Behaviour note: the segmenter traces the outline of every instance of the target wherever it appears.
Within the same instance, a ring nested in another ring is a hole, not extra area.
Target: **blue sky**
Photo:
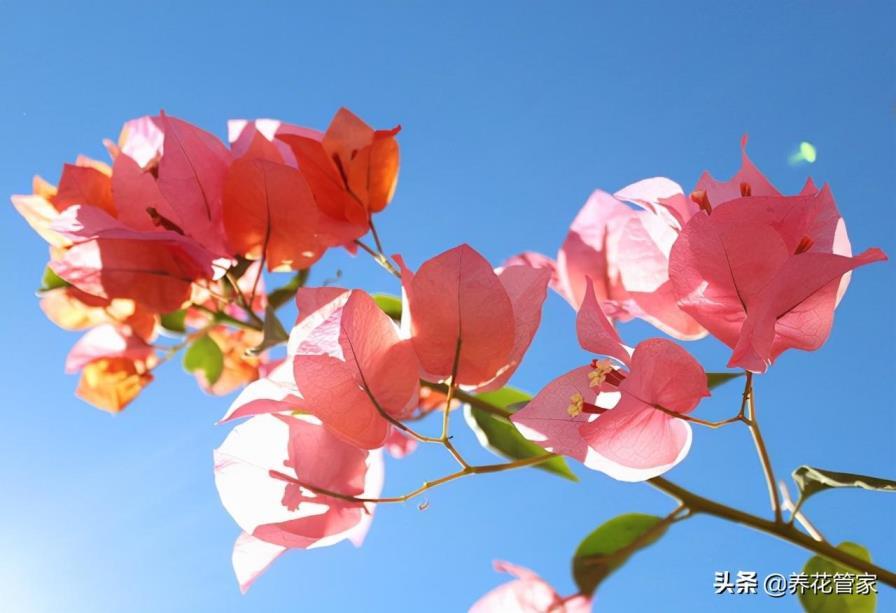
[[[575,213],[593,188],[613,190],[646,176],[667,175],[689,188],[704,168],[726,177],[738,168],[740,134],[750,132],[750,155],[781,189],[797,190],[808,174],[831,183],[855,247],[879,246],[894,255],[894,85],[893,4],[888,2],[624,3],[324,3],[16,3],[0,1],[0,193],[25,193],[35,172],[55,181],[62,163],[81,153],[102,156],[101,138],[116,135],[123,120],[163,108],[224,136],[226,118],[268,116],[323,128],[337,107],[347,105],[379,127],[401,123],[402,169],[397,197],[378,223],[388,250],[403,253],[412,265],[460,242],[469,242],[496,262],[525,248],[554,253]],[[502,580],[489,566],[496,557],[532,567],[565,592],[573,591],[568,561],[579,540],[600,523],[623,512],[668,513],[673,504],[646,486],[621,484],[581,468],[577,485],[532,470],[460,481],[431,493],[425,513],[412,504],[380,508],[364,548],[340,547],[286,555],[242,598],[233,579],[229,557],[238,529],[216,499],[210,454],[228,431],[213,425],[229,401],[205,396],[175,364],[165,365],[156,382],[123,414],[113,419],[74,398],[75,379],[62,374],[63,358],[77,336],[54,328],[39,311],[34,295],[47,249],[10,207],[2,209],[3,278],[7,281],[0,362],[5,398],[0,436],[0,608],[16,612],[211,611],[460,611]],[[894,396],[894,266],[888,263],[859,270],[837,314],[833,336],[818,353],[787,353],[757,384],[758,406],[775,467],[782,476],[801,463],[892,477],[896,471]],[[809,555],[785,543],[711,518],[683,522],[605,583],[597,594],[596,611],[765,611],[766,596],[713,596],[714,570],[796,571]],[[691,455],[668,477],[732,504],[766,513],[765,487],[746,430],[697,431]],[[862,542],[883,566],[896,567],[895,498],[885,494],[841,490],[817,496],[806,510],[829,539]],[[568,307],[554,295],[546,303],[542,329],[514,383],[531,391],[583,360]],[[332,253],[312,273],[317,283],[341,269],[345,285],[395,292],[395,282],[365,260]],[[436,449],[387,465],[387,491],[400,493],[452,468]],[[715,340],[687,345],[710,371],[722,368],[728,354]],[[700,410],[708,418],[733,414],[738,389],[717,392]],[[786,158],[803,139],[818,146],[818,161],[811,167],[790,168]],[[655,332],[635,322],[620,329],[631,345]],[[468,435],[459,440],[477,460],[490,461]],[[882,588],[880,610],[896,609],[894,591]],[[799,610],[794,598],[774,602],[780,610]]]

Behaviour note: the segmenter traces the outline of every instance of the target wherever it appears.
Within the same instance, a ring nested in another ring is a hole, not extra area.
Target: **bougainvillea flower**
[[[109,324],[103,324],[92,329],[83,336],[71,349],[66,359],[65,368],[66,373],[73,373],[79,371],[92,360],[105,357],[120,357],[153,365],[155,352],[152,346],[142,339],[134,335],[130,335],[113,325]]]
[[[338,436],[362,449],[374,449],[384,445],[392,427],[380,411],[400,420],[410,416],[416,408],[419,391],[419,365],[410,341],[400,337],[397,326],[364,291],[328,288],[300,288],[297,297],[300,313],[298,322],[290,334],[287,362],[269,376],[248,386],[234,402],[224,420],[264,413],[298,410],[313,414]]]
[[[127,321],[137,331],[153,328],[152,313],[176,310],[189,296],[191,282],[216,278],[231,262],[222,229],[220,193],[229,155],[224,145],[208,134],[180,120],[163,115],[156,118],[139,118],[125,124],[119,145],[109,147],[115,161],[113,166],[81,156],[64,167],[58,189],[36,176],[32,196],[12,196],[16,208],[52,246],[50,268],[75,287],[46,299],[47,312],[65,325],[77,325],[100,314],[91,307],[108,307],[115,300],[132,299],[136,303],[134,316],[141,315],[141,321]],[[193,226],[183,223],[183,216],[196,220]],[[166,137],[168,155],[161,155]],[[78,310],[78,300],[86,307]]]
[[[234,157],[243,157],[251,148],[258,134],[274,145],[281,161],[293,167],[298,167],[298,163],[290,147],[277,137],[290,134],[301,136],[319,141],[323,139],[323,133],[317,130],[298,126],[273,119],[257,119],[253,121],[241,119],[227,121],[228,137]]]
[[[243,531],[235,542],[232,555],[232,565],[241,593],[245,594],[257,578],[268,569],[272,563],[288,550],[288,547],[271,543],[255,537]]]
[[[355,290],[341,295],[321,310],[327,313],[326,318],[319,322],[320,311],[301,320],[290,335],[289,354],[292,358],[295,380],[303,398],[297,406],[315,415],[337,434],[353,444],[370,449],[382,446],[391,428],[379,411],[383,411],[398,420],[409,416],[417,406],[419,365],[410,341],[399,337],[397,327],[368,294]]]
[[[80,155],[74,164],[65,164],[59,187],[54,186],[38,176],[33,177],[33,195],[13,195],[11,199],[16,209],[40,236],[46,240],[52,247],[63,248],[69,245],[70,241],[51,229],[51,224],[58,218],[60,213],[73,204],[96,206],[115,216],[115,209],[111,188],[111,169],[103,163]]]
[[[80,157],[75,165],[65,165],[57,194],[50,198],[60,212],[74,204],[95,206],[102,209],[132,229],[143,231],[165,230],[174,231],[190,237],[220,257],[229,255],[222,223],[222,193],[224,176],[230,163],[230,154],[225,145],[212,135],[184,121],[161,113],[155,117],[145,116],[125,122],[117,145],[105,142],[113,159],[113,166]]]
[[[290,133],[278,134],[277,138],[290,146],[304,175],[307,179],[319,208],[330,217],[348,222],[366,230],[370,215],[383,210],[391,199],[397,182],[399,163],[399,147],[395,137],[400,127],[389,130],[375,130],[345,108],[337,112],[323,136]]]
[[[93,406],[114,413],[122,411],[153,379],[153,375],[139,363],[125,358],[99,358],[84,366],[76,391],[76,395]]]
[[[686,456],[691,444],[691,427],[686,421],[675,416],[690,413],[708,393],[706,374],[693,357],[675,343],[662,339],[649,339],[638,344],[630,355],[600,307],[593,292],[588,291],[577,317],[578,335],[582,348],[610,359],[594,360],[591,365],[575,369],[550,382],[537,396],[511,418],[525,436],[548,450],[573,457],[592,469],[599,470],[618,480],[637,481],[652,478],[672,468]]]
[[[186,122],[164,114],[152,119],[164,134],[163,153],[157,166],[158,188],[175,213],[175,218],[168,220],[189,236],[217,255],[224,256],[229,254],[224,233],[222,196],[224,179],[231,160],[230,152],[224,144],[213,135]]]
[[[277,145],[286,146],[281,142],[272,143],[257,130],[242,157],[234,161],[227,174],[224,186],[224,223],[231,246],[235,252],[251,259],[264,258],[269,270],[305,269],[319,259],[328,247],[348,243],[363,232],[357,227],[334,220],[319,210],[308,182],[301,171],[284,162]]]
[[[331,545],[348,538],[359,545],[369,524],[373,507],[320,492],[324,490],[350,497],[377,497],[381,491],[383,480],[382,458],[380,452],[368,452],[343,442],[313,418],[278,415],[259,415],[234,428],[214,454],[216,485],[223,505],[246,535],[237,540],[233,558],[235,571],[243,591],[286,548],[307,549]],[[266,548],[258,540],[273,546]]]
[[[72,348],[66,360],[65,369],[67,373],[82,372],[76,393],[79,397],[98,408],[114,413],[121,412],[153,378],[150,370],[158,361],[153,347],[135,335],[126,335],[125,331],[110,324],[103,324],[89,331]]]
[[[335,115],[322,140],[322,145],[344,175],[348,189],[365,207],[370,213],[381,212],[392,198],[397,181],[399,168],[399,148],[395,137],[400,130],[400,126],[387,130],[375,130],[347,109],[341,108]]]
[[[96,207],[71,206],[52,224],[52,229],[74,242],[59,260],[51,261],[50,266],[57,275],[87,293],[106,299],[129,298],[155,312],[166,312],[178,309],[190,296],[192,282],[201,279],[210,279],[220,274],[220,269],[216,269],[214,256],[192,240],[176,232],[142,232],[131,230]]]
[[[504,261],[502,267],[517,266],[527,266],[533,268],[546,270],[551,274],[549,287],[559,290],[559,280],[557,272],[556,263],[554,260],[542,254],[530,251],[521,253],[511,257]]]
[[[141,169],[145,169],[155,166],[162,154],[165,135],[151,116],[143,116],[125,122],[120,132],[118,141],[116,146],[112,147],[107,143],[107,148],[111,148],[116,158],[118,154],[124,154],[136,162]]]
[[[126,122],[117,146],[106,143],[114,160],[111,179],[111,188],[116,217],[130,228],[143,231],[164,230],[175,231],[191,238],[219,257],[231,255],[224,233],[222,195],[224,178],[231,161],[230,152],[222,142],[211,134],[183,120],[162,113],[154,117],[143,117]]]
[[[12,195],[11,200],[17,211],[27,222],[51,247],[59,249],[69,246],[71,241],[51,229],[52,222],[59,217],[59,212],[47,198],[36,193],[29,195]],[[35,177],[36,182],[40,177]]]
[[[561,597],[552,586],[534,572],[526,568],[501,561],[495,561],[493,565],[496,571],[512,575],[515,579],[492,590],[479,599],[470,609],[469,613],[588,613],[592,610],[591,599],[579,594],[567,597]]]
[[[82,157],[75,165],[65,163],[56,194],[51,200],[58,211],[62,211],[74,204],[95,206],[105,211],[111,216],[115,216],[115,205],[113,201],[111,179],[111,169],[104,165],[99,165],[88,159]]]
[[[869,249],[853,258],[846,230],[829,187],[816,188],[810,181],[798,196],[781,196],[743,154],[743,167],[731,181],[720,182],[706,175],[700,181],[694,197],[704,203],[705,211],[691,218],[671,251],[670,276],[682,308],[734,351],[728,365],[762,373],[785,349],[816,350],[825,342],[831,331],[834,309],[845,291],[849,272],[859,266],[887,259],[880,249]]]
[[[738,199],[745,196],[780,196],[781,194],[753,163],[747,154],[746,149],[748,138],[745,134],[741,140],[741,167],[735,175],[729,180],[717,180],[706,170],[699,179],[690,199],[699,203],[705,208],[712,208],[726,201]],[[810,180],[807,186],[807,190],[816,191]]]
[[[235,399],[224,416],[218,423],[224,423],[228,421],[263,414],[290,414],[297,411],[297,404],[301,398],[295,380],[293,369],[292,360],[288,357],[264,374],[257,380],[249,384]]]
[[[169,230],[184,233],[177,221],[180,216],[160,190],[154,169],[142,169],[137,161],[122,153],[115,158],[111,181],[113,198],[116,204],[116,216],[125,225],[133,229],[148,232]]]
[[[468,245],[461,245],[429,259],[414,273],[407,268],[401,258],[397,258],[402,269],[402,282],[406,298],[406,321],[422,368],[427,377],[434,380],[444,380],[451,376],[459,348],[456,383],[484,390],[502,386],[511,376],[528,348],[540,322],[541,311],[550,277],[550,271],[523,266],[509,266],[495,272],[486,259]]]
[[[155,339],[158,320],[156,315],[128,299],[106,299],[90,295],[73,286],[67,286],[41,293],[40,307],[50,320],[60,327],[67,330],[82,330],[106,323],[127,325],[135,335],[147,341]]]
[[[510,259],[508,263],[518,263],[550,270],[553,276],[551,286],[576,309],[582,304],[586,289],[586,278],[591,278],[602,306],[612,320],[626,321],[636,317],[641,318],[674,337],[684,340],[697,339],[707,334],[702,327],[679,308],[668,275],[668,254],[681,228],[700,207],[687,198],[677,184],[668,179],[657,177],[632,184],[613,194],[598,190],[593,193],[575,218],[555,262],[540,254],[529,252]]]

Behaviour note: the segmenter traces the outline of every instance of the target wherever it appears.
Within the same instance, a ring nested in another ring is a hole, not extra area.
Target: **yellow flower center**
[[[567,412],[571,417],[575,417],[582,413],[584,405],[584,398],[580,393],[576,393],[570,397],[570,403],[567,408]]]

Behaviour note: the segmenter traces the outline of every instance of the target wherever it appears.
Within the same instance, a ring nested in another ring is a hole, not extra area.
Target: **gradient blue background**
[[[404,254],[412,264],[467,240],[495,262],[526,248],[553,254],[586,196],[597,186],[612,190],[644,177],[664,174],[690,188],[704,167],[728,177],[739,165],[739,136],[749,131],[751,156],[781,189],[796,191],[809,173],[832,184],[855,247],[879,246],[894,254],[894,6],[891,2],[685,3],[336,3],[326,8],[288,3],[53,3],[0,1],[0,193],[27,193],[33,172],[56,181],[61,164],[81,152],[102,158],[101,138],[116,135],[123,120],[163,108],[224,136],[226,118],[268,116],[323,128],[339,105],[347,105],[379,127],[401,123],[402,169],[398,195],[379,223],[387,248]],[[492,558],[531,566],[567,594],[573,590],[568,561],[579,540],[598,524],[625,511],[668,513],[672,501],[646,486],[621,484],[583,469],[578,485],[532,470],[465,480],[432,492],[425,513],[412,504],[380,508],[364,548],[347,545],[286,555],[242,598],[232,575],[229,553],[239,530],[217,501],[210,454],[229,429],[212,425],[229,401],[205,396],[175,363],[165,366],[154,384],[122,415],[111,418],[74,398],[75,379],[62,374],[65,353],[78,336],[56,329],[40,312],[34,295],[47,249],[10,207],[2,208],[2,427],[0,431],[0,609],[13,612],[302,611],[460,611],[505,579],[491,571]],[[799,464],[894,476],[894,267],[885,263],[857,271],[827,346],[812,354],[790,352],[757,382],[758,404],[775,467],[782,476]],[[799,610],[794,598],[712,595],[713,570],[796,571],[809,556],[802,550],[731,524],[703,517],[677,525],[659,544],[638,555],[599,589],[596,611]],[[696,431],[692,453],[669,477],[752,512],[767,513],[765,486],[746,430]],[[806,509],[829,539],[862,542],[884,566],[896,567],[894,496],[858,491],[820,494]],[[572,312],[557,296],[549,297],[542,329],[514,383],[533,390],[586,358],[575,342]],[[332,253],[312,273],[317,283],[341,269],[348,285],[395,293],[396,283],[365,259]],[[399,493],[452,468],[437,448],[387,466],[387,491]],[[688,345],[710,370],[722,368],[728,354],[714,339]],[[702,406],[705,417],[725,417],[736,411],[737,384]],[[789,167],[786,158],[802,139],[814,142],[820,155],[815,166]],[[636,322],[620,329],[631,344],[655,332]],[[479,462],[490,460],[468,435],[459,441]],[[882,587],[880,610],[896,610],[894,591]]]

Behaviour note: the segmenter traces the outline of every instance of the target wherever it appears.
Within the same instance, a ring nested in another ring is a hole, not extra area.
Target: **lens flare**
[[[804,141],[799,144],[798,150],[790,155],[789,160],[790,165],[796,166],[805,163],[813,164],[817,158],[817,151],[814,145],[806,141]]]

